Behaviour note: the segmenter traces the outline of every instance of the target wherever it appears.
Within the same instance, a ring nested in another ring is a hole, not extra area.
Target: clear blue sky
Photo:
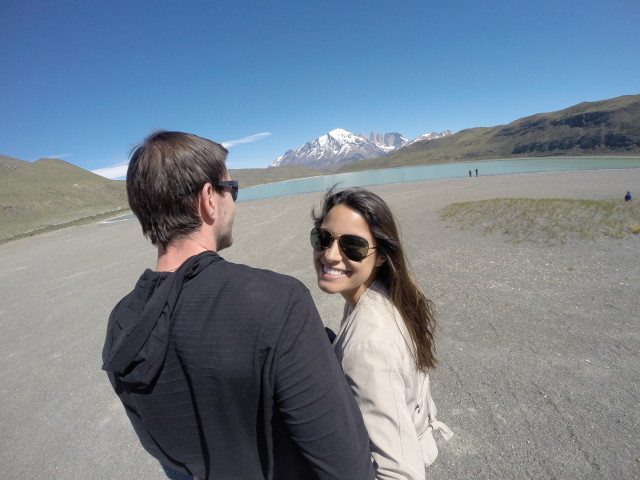
[[[0,154],[30,161],[53,156],[90,170],[126,163],[131,147],[157,128],[191,132],[219,142],[248,141],[229,146],[229,168],[264,168],[285,152],[338,127],[357,133],[398,131],[411,139],[426,132],[505,124],[523,116],[565,108],[578,103],[640,93],[640,0],[352,1],[182,1],[0,0]]]

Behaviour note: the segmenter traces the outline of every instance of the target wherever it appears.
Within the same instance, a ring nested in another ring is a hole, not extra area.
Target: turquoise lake
[[[239,192],[238,201],[248,201],[288,195],[323,191],[337,184],[339,188],[355,186],[366,186],[395,183],[464,177],[468,177],[470,169],[474,177],[476,167],[480,176],[557,171],[612,169],[640,168],[640,158],[612,158],[608,157],[568,158],[546,158],[471,162],[425,166],[405,167],[327,175],[286,181],[243,188]]]
[[[640,158],[591,157],[585,158],[553,158],[469,162],[427,166],[405,167],[327,175],[280,182],[239,189],[238,202],[248,201],[290,195],[323,191],[335,185],[341,188],[356,186],[366,186],[406,182],[468,177],[470,169],[474,178],[476,167],[480,176],[558,171],[640,168]],[[127,214],[107,221],[119,221],[134,218],[133,214]]]

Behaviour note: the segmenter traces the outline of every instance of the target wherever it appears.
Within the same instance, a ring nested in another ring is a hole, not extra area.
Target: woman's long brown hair
[[[426,297],[417,284],[410,272],[393,215],[388,206],[379,196],[365,189],[359,188],[349,188],[341,191],[329,190],[325,196],[320,213],[312,212],[315,227],[319,228],[329,211],[335,206],[341,204],[354,210],[364,217],[376,242],[376,253],[387,260],[379,267],[375,280],[381,281],[389,293],[390,299],[401,315],[414,343],[416,355],[415,362],[418,369],[425,372],[435,367],[437,363],[434,338],[436,323],[433,302]]]

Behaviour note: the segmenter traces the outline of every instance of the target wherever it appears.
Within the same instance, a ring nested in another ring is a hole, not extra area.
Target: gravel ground
[[[500,235],[482,236],[440,220],[439,210],[448,203],[497,197],[564,198],[622,198],[627,189],[640,193],[640,169],[543,173],[430,181],[371,187],[389,202],[399,221],[413,271],[429,296],[436,302],[440,326],[438,339],[439,367],[432,374],[432,390],[442,420],[456,432],[449,442],[440,442],[440,456],[427,472],[432,479],[583,479],[640,478],[640,420],[638,371],[640,367],[640,235],[618,240],[573,241],[556,247],[507,243]],[[109,224],[93,224],[48,233],[0,245],[0,392],[2,396],[1,479],[34,476],[55,479],[84,478],[96,479],[163,478],[162,470],[140,447],[122,409],[99,365],[107,314],[119,298],[129,290],[143,269],[154,264],[156,251],[144,241],[135,220]],[[341,311],[341,297],[325,295],[316,288],[307,236],[311,226],[309,212],[321,197],[318,193],[239,203],[234,227],[235,245],[221,254],[230,260],[294,275],[309,287],[326,324],[336,329]]]

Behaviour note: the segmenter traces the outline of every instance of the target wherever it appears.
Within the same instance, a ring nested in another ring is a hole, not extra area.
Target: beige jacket
[[[436,420],[436,408],[431,396],[428,375],[417,370],[413,356],[414,346],[409,333],[399,313],[379,284],[375,283],[364,292],[353,310],[345,305],[345,314],[333,345],[334,349],[361,410],[370,437],[373,459],[376,465],[376,479],[425,479],[425,467],[434,461],[438,452],[432,432],[437,429],[447,441],[452,435],[451,429]]]

